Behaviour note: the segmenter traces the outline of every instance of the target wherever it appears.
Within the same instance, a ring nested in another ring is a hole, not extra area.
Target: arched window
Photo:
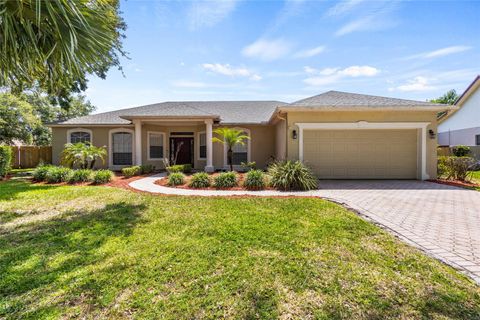
[[[82,143],[92,143],[92,131],[88,129],[79,128],[75,128],[67,131],[67,142],[69,143],[73,143],[73,144],[81,142]]]

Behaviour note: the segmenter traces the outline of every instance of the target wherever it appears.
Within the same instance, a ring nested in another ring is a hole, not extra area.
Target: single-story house
[[[455,103],[456,108],[444,115],[439,121],[438,132],[438,143],[443,146],[455,146],[459,145],[476,146],[480,146],[480,75],[478,75],[472,83],[467,88]]]
[[[451,106],[424,102],[334,91],[327,92],[288,104],[280,101],[188,101],[166,102],[86,116],[52,124],[53,142],[53,162],[58,165],[60,153],[67,142],[89,141],[97,146],[107,146],[108,154],[105,166],[115,170],[135,164],[150,164],[163,168],[163,158],[170,158],[178,151],[177,164],[191,163],[195,169],[210,171],[227,168],[227,149],[221,144],[212,142],[213,130],[221,126],[240,128],[251,138],[244,146],[238,145],[234,148],[233,160],[235,167],[246,161],[254,161],[263,169],[271,160],[298,159],[308,164],[319,178],[330,179],[427,179],[436,177],[436,147],[437,113],[451,110]]]

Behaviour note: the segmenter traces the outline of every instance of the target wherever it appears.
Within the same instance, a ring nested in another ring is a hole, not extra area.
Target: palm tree
[[[86,89],[87,75],[92,74],[104,78],[110,66],[120,66],[119,57],[124,55],[121,42],[125,28],[125,24],[119,14],[119,0],[86,1],[79,0],[8,0],[0,2],[0,86],[7,86],[17,93],[38,86],[48,92],[53,97],[66,98],[71,91],[82,91]]]
[[[107,152],[105,147],[96,147],[89,143],[84,143],[81,142],[73,144],[71,143],[66,144],[61,156],[62,160],[62,163],[70,167],[72,167],[76,165],[82,169],[93,169],[94,166],[97,159],[101,159],[103,163]]]
[[[221,143],[227,146],[227,161],[230,166],[231,171],[233,171],[233,147],[238,144],[244,145],[246,140],[250,139],[250,137],[246,135],[244,131],[238,129],[230,128],[222,127],[224,128],[218,128],[213,132],[221,137],[221,139],[214,137],[211,141]]]

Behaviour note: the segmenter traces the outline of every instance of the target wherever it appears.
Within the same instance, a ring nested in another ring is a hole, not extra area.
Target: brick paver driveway
[[[476,282],[480,284],[480,192],[427,182],[417,181],[332,181],[320,180],[321,196],[344,204],[377,223],[395,233],[405,240],[423,250],[427,253],[453,266],[471,276]]]

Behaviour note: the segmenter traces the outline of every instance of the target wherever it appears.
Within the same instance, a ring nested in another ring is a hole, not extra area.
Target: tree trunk
[[[233,171],[233,152],[231,148],[229,148],[227,152],[227,161],[230,166],[231,171]]]
[[[96,161],[96,159],[93,159],[90,163],[90,169],[93,169],[94,165]]]

